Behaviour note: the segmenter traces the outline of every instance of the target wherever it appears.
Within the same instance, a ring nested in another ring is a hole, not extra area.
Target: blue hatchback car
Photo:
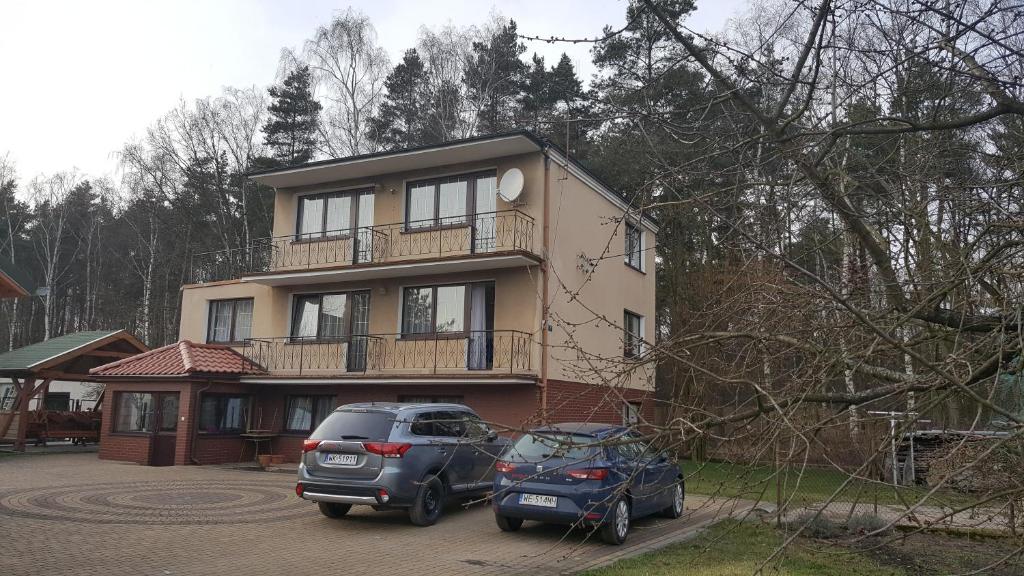
[[[658,513],[673,519],[682,515],[685,486],[679,466],[666,454],[651,450],[639,436],[622,426],[585,423],[563,423],[530,431],[505,450],[496,465],[493,505],[497,524],[504,531],[517,531],[525,520],[598,527],[602,539],[609,544],[622,544],[627,537],[632,519]]]

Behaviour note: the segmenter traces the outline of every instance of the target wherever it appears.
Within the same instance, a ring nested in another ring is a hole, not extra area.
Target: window
[[[285,420],[285,432],[299,432],[308,433],[317,427],[333,410],[335,406],[335,396],[320,395],[322,396],[289,396],[286,401]]]
[[[117,394],[115,405],[115,413],[114,432],[150,432],[152,428],[152,420],[154,408],[153,395],[148,393],[130,393],[122,392]]]
[[[461,225],[469,223],[471,215],[495,211],[496,178],[493,172],[488,173],[465,175],[412,182],[407,185],[405,223],[406,229],[430,228],[444,226]]]
[[[297,231],[297,240],[308,240],[351,235],[356,228],[372,226],[374,196],[372,191],[357,191],[353,192],[337,192],[300,196],[299,201]]]
[[[625,244],[624,259],[626,264],[637,270],[643,270],[643,260],[642,231],[640,227],[626,221],[625,226]]]
[[[368,327],[369,292],[360,292],[298,295],[294,297],[292,324],[290,336],[294,339],[315,339],[332,340],[345,339],[354,334],[365,335]]]
[[[639,419],[641,404],[636,402],[626,402],[623,404],[622,421],[623,425],[628,426],[639,424]]]
[[[219,300],[210,301],[207,337],[207,343],[239,343],[251,337],[251,331],[253,308],[253,299]]]
[[[628,311],[624,311],[624,319],[623,324],[624,332],[623,336],[624,350],[624,356],[630,358],[640,356],[642,352],[643,324],[643,317]]]
[[[448,411],[438,411],[423,413],[416,415],[410,427],[410,433],[421,436],[450,437],[462,437],[466,430],[465,413]]]
[[[199,432],[211,434],[224,433],[239,433],[245,431],[248,419],[249,397],[245,396],[221,395],[205,395],[201,401],[199,419]]]
[[[420,287],[405,288],[403,296],[402,323],[402,335],[449,333],[462,333],[466,331],[467,291],[465,285]]]

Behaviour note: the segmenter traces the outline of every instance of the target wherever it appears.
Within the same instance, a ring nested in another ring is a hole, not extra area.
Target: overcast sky
[[[9,153],[23,182],[38,174],[76,168],[90,176],[114,175],[117,166],[112,154],[127,141],[144,133],[145,127],[180,101],[218,94],[223,86],[266,86],[273,83],[281,48],[298,48],[317,25],[328,22],[332,14],[351,5],[369,15],[377,30],[380,42],[395,62],[414,43],[419,26],[464,25],[485,22],[493,9],[517,21],[521,33],[540,36],[593,37],[606,25],[622,26],[626,2],[613,0],[396,0],[350,1],[305,0],[301,2],[265,0],[3,0],[0,4],[0,156]],[[717,31],[742,4],[743,0],[698,0],[698,10],[686,24],[695,29]],[[583,78],[590,77],[589,46],[530,42],[527,51],[541,53],[552,64],[563,50],[569,54]]]

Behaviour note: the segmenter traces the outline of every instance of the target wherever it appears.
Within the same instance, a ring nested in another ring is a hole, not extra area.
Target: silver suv
[[[460,404],[360,403],[341,406],[328,416],[304,443],[295,492],[302,498],[318,503],[319,510],[328,517],[337,518],[346,514],[354,504],[371,506],[376,510],[400,508],[407,509],[411,521],[416,525],[427,526],[434,524],[442,514],[445,501],[449,497],[482,495],[491,488],[495,461],[508,442],[489,429],[473,410]]]

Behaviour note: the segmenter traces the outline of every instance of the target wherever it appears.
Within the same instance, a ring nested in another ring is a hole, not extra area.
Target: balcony
[[[490,260],[493,268],[533,264],[540,259],[533,251],[534,219],[518,210],[506,210],[450,219],[441,226],[427,226],[427,222],[398,223],[330,231],[308,235],[291,235],[258,239],[246,247],[195,254],[192,261],[191,282],[197,284],[233,279],[276,285],[301,283],[316,275],[323,281],[339,281],[427,273],[465,271],[473,260]]]
[[[423,336],[417,335],[381,334],[355,336],[334,340],[294,337],[254,338],[247,340],[240,349],[241,353],[276,376],[320,376],[350,374],[397,375],[412,375],[531,374],[532,339],[529,333],[509,330],[497,331],[475,331],[460,334]]]

